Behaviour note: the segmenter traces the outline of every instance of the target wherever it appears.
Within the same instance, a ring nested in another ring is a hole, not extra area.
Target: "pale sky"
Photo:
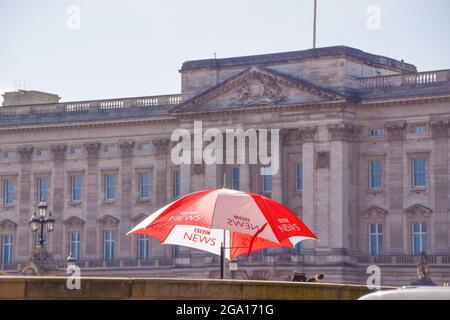
[[[45,91],[58,94],[65,101],[180,93],[180,75],[178,71],[185,60],[213,58],[215,52],[218,58],[309,49],[312,45],[312,32],[313,0],[67,0],[0,0],[0,91],[15,88],[16,81],[26,82],[28,89]],[[318,47],[341,45],[351,46],[368,52],[387,56],[415,64],[420,71],[450,68],[450,0],[318,0]],[[372,4],[381,10],[379,29],[368,28],[367,22],[371,15],[366,12]],[[80,20],[76,19],[75,9],[79,9]]]

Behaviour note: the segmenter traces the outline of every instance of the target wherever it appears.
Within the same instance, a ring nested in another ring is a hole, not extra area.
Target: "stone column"
[[[314,222],[315,206],[314,207],[315,199],[315,156],[315,149],[314,142],[317,130],[317,127],[304,127],[299,129],[299,133],[298,137],[302,144],[302,154],[303,176],[302,208],[302,220],[314,233],[318,228]],[[302,246],[306,252],[311,251],[314,247],[315,243],[312,241],[305,241]]]
[[[102,195],[102,184],[99,185],[99,151],[102,144],[95,142],[85,144],[84,146],[87,153],[87,170],[86,185],[87,189],[86,214],[86,243],[91,245],[87,245],[85,251],[85,257],[88,259],[93,259],[98,258],[102,255],[98,246],[97,231],[98,205]]]
[[[128,259],[132,259],[131,244],[131,237],[127,236],[126,234],[132,226],[131,222],[132,214],[133,201],[136,197],[132,192],[133,174],[132,170],[133,162],[133,151],[135,143],[134,141],[120,141],[119,146],[121,157],[121,163],[120,172],[121,176],[120,203],[120,218],[119,227],[120,247],[118,251],[120,258]]]
[[[171,184],[167,182],[171,180],[170,170],[168,162],[168,156],[170,141],[169,139],[159,139],[153,141],[154,150],[156,154],[155,159],[156,182],[155,199],[156,208],[159,208],[167,204],[169,199],[171,199]]]
[[[280,133],[280,139],[281,143],[280,148],[280,163],[281,185],[282,195],[281,199],[283,204],[288,207],[290,206],[289,202],[289,198],[292,190],[289,190],[289,144],[290,138],[292,135],[292,130],[281,130]],[[294,174],[294,180],[295,178],[295,172]]]
[[[433,151],[435,184],[434,185],[435,191],[434,193],[435,211],[432,216],[434,223],[434,254],[449,254],[449,249],[448,244],[449,238],[448,236],[449,230],[448,211],[449,177],[448,139],[449,123],[441,121],[431,123],[432,133],[434,145]]]
[[[329,194],[330,210],[329,218],[330,244],[332,250],[339,253],[345,254],[349,252],[350,248],[350,235],[352,231],[349,227],[350,220],[349,217],[350,191],[350,175],[349,166],[350,160],[351,142],[355,140],[357,136],[357,128],[350,124],[341,124],[332,126],[328,128],[331,142],[331,153]]]
[[[52,239],[52,248],[51,252],[53,255],[54,259],[61,259],[63,260],[67,257],[63,257],[64,249],[63,251],[62,245],[64,242],[63,225],[65,201],[65,189],[64,191],[65,176],[64,166],[66,155],[67,145],[51,145],[50,149],[54,165],[52,177],[53,195],[53,203],[49,204],[55,219],[55,224]]]
[[[386,189],[388,193],[389,211],[387,218],[389,226],[390,238],[390,248],[386,248],[386,252],[392,254],[401,254],[405,252],[405,246],[403,242],[403,224],[404,220],[403,207],[404,181],[403,154],[403,142],[406,124],[391,124],[386,127],[387,131],[388,149],[386,171]]]
[[[33,188],[31,170],[31,162],[33,150],[33,147],[30,146],[26,147],[18,148],[18,153],[20,165],[20,170],[18,188],[19,222],[17,229],[17,245],[16,258],[23,261],[27,260],[30,256],[32,248],[29,248],[29,235],[31,231],[28,224],[28,220],[29,220],[35,207],[35,202],[34,204],[31,198]]]
[[[283,203],[282,175],[283,153],[283,148],[284,140],[286,140],[286,133],[284,132],[280,132],[279,141],[278,139],[279,146],[278,151],[279,169],[277,172],[273,172],[272,175],[272,191],[271,198],[276,201],[280,203]],[[270,156],[272,156],[272,162],[276,155],[274,154]],[[268,137],[269,141],[271,141],[271,138],[269,134]],[[272,144],[267,144],[270,145]]]

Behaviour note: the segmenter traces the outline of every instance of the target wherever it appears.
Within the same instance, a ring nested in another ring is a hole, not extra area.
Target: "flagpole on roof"
[[[316,46],[316,31],[317,13],[317,0],[314,0],[314,10],[313,27],[313,47],[315,50]]]

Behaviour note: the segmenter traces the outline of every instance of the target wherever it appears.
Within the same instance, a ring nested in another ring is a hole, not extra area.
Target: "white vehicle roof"
[[[357,300],[450,300],[450,287],[424,286],[416,287],[412,287],[408,286],[397,289],[387,290],[382,290],[364,295]]]

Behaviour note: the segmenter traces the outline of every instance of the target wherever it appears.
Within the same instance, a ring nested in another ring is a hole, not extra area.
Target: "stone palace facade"
[[[382,284],[408,285],[416,278],[417,254],[427,251],[433,279],[437,284],[450,281],[449,183],[450,175],[449,123],[450,119],[450,70],[418,72],[412,64],[342,46],[300,51],[233,58],[190,61],[184,63],[181,70],[181,94],[171,95],[59,103],[59,96],[36,91],[21,91],[4,93],[5,100],[0,110],[0,271],[13,274],[28,260],[36,244],[36,235],[30,232],[28,220],[40,200],[46,200],[56,220],[55,230],[45,241],[61,271],[70,252],[74,254],[84,275],[140,275],[166,277],[219,277],[219,257],[182,247],[161,244],[145,237],[127,237],[125,233],[149,214],[177,197],[200,189],[221,187],[226,173],[226,186],[268,195],[295,211],[321,240],[307,241],[295,249],[271,249],[239,259],[234,277],[252,279],[288,279],[293,271],[304,271],[309,275],[322,272],[329,282],[366,283],[368,265],[380,265]],[[258,164],[222,165],[175,165],[171,160],[171,133],[178,128],[193,129],[194,120],[203,122],[203,128],[280,129],[280,171],[269,178],[261,178]]]

